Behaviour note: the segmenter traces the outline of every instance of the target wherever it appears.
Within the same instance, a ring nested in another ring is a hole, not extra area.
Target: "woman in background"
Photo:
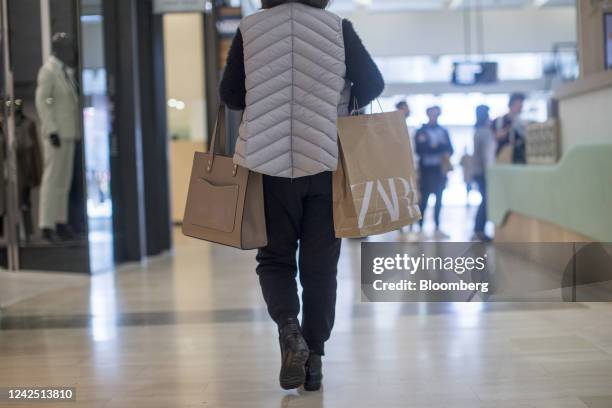
[[[486,177],[486,171],[487,167],[494,163],[496,146],[494,134],[491,127],[491,122],[489,114],[490,108],[485,105],[481,105],[476,108],[476,119],[474,139],[473,170],[473,179],[477,183],[482,199],[476,215],[474,231],[474,240],[488,242],[492,239],[485,234],[485,227],[487,219],[487,200]]]

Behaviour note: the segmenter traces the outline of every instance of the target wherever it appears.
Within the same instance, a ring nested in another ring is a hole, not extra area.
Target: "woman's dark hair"
[[[484,105],[479,105],[476,109],[476,122],[475,127],[478,128],[485,126],[489,120],[489,113],[490,109],[488,106]]]
[[[395,105],[398,110],[404,107],[408,107],[407,101],[403,100],[399,102]]]
[[[519,101],[523,102],[526,98],[526,96],[524,93],[516,92],[517,93],[512,93],[509,98],[509,102],[508,105],[511,106],[516,102]]]
[[[331,0],[262,0],[262,9],[268,9],[287,3],[299,3],[313,7],[323,9],[327,8]]]
[[[438,115],[440,115],[442,111],[440,106],[436,105],[429,107],[426,110],[426,114],[429,115],[429,114],[435,112],[433,111],[437,111]]]

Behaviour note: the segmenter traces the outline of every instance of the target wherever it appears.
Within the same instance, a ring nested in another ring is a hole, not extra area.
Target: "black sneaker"
[[[318,391],[321,387],[323,375],[322,372],[322,365],[321,356],[317,354],[311,353],[307,361],[305,366],[306,374],[304,385],[304,389],[307,391]]]
[[[280,385],[284,390],[299,388],[304,383],[305,377],[305,364],[309,355],[309,349],[301,333],[299,323],[295,317],[287,320],[283,326],[279,331],[279,340],[281,351],[281,368],[279,378]]]

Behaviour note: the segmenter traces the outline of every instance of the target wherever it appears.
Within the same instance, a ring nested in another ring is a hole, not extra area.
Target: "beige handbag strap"
[[[218,136],[223,126],[223,130],[225,130],[224,122],[225,120],[225,106],[222,104],[220,104],[217,114],[215,125],[213,130],[212,137],[209,148],[210,157],[207,164],[207,171],[210,172],[212,168],[217,151],[218,147]],[[225,145],[226,141],[224,136],[221,138],[223,139],[222,143]]]
[[[225,105],[221,104],[219,107],[211,141],[209,148],[210,153],[209,158],[206,169],[209,173],[212,171],[215,158],[217,154],[219,136],[221,139],[222,148],[224,151],[227,142],[225,122]],[[232,176],[236,176],[238,168],[235,164],[233,167]]]

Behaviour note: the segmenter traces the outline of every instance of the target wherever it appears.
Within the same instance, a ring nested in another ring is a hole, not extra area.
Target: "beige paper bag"
[[[420,220],[421,216],[418,204],[418,193],[410,139],[404,116],[399,112],[344,117],[338,118],[338,127],[340,151],[338,167],[333,177],[333,211],[336,237],[361,237],[389,232]]]

